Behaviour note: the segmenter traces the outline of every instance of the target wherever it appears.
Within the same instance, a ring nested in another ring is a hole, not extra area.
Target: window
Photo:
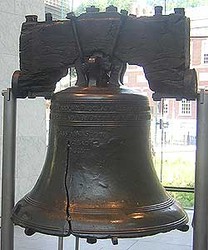
[[[208,64],[208,40],[204,40],[202,44],[202,63],[204,64]]]
[[[190,100],[183,99],[180,104],[180,114],[183,115],[191,115],[191,104]]]
[[[169,112],[169,100],[165,99],[161,99],[163,100],[157,102],[157,108],[156,106],[157,110],[157,114],[161,114],[159,113],[164,114],[168,114]]]
[[[169,108],[168,102],[166,99],[163,104],[163,112],[164,114],[168,114]]]
[[[208,54],[204,54],[204,64],[208,64]]]

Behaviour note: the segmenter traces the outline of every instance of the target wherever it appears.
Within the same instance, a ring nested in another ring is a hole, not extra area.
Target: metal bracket
[[[197,140],[196,161],[195,184],[195,201],[194,208],[193,231],[193,250],[204,250],[208,248],[207,234],[208,230],[207,218],[208,214],[208,203],[207,199],[208,193],[208,181],[207,183],[208,175],[207,165],[208,163],[208,156],[207,152],[208,146],[208,103],[208,91],[204,90],[201,90],[197,100]]]
[[[16,140],[16,99],[13,95],[11,87],[6,90],[2,90],[2,94],[4,98],[3,123],[3,137],[2,172],[2,199],[1,222],[1,250],[14,250],[14,227],[10,217],[11,217],[11,213],[14,206],[15,194],[15,162]]]

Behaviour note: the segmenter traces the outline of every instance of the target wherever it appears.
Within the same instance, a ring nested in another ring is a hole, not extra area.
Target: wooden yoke
[[[184,14],[184,9],[175,9],[175,13],[168,15],[163,15],[158,7],[155,8],[155,15],[150,17],[137,17],[129,14],[125,11],[117,12],[117,8],[113,6],[109,6],[105,12],[99,12],[99,9],[93,7],[87,8],[87,12],[76,17],[72,14],[67,14],[68,20],[57,21],[53,21],[50,15],[46,16],[45,22],[37,22],[37,16],[27,16],[25,24],[23,22],[20,40],[20,71],[15,71],[12,83],[15,96],[20,98],[42,96],[46,98],[50,98],[58,81],[67,74],[68,68],[76,66],[78,77],[77,85],[84,86],[89,86],[95,77],[98,82],[98,78],[106,84],[119,85],[127,63],[131,65],[137,65],[142,66],[150,88],[154,92],[153,97],[156,101],[163,97],[195,99],[197,82],[195,70],[190,69],[190,20]],[[99,62],[95,68],[99,68],[100,76],[91,73],[92,69],[92,62]]]

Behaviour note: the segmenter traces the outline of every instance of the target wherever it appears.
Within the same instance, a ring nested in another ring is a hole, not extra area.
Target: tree
[[[86,11],[86,7],[89,7],[93,5],[96,7],[97,7],[101,10],[99,11],[105,11],[106,7],[110,5],[114,5],[114,6],[118,7],[119,10],[124,9],[129,11],[131,6],[135,0],[102,0],[103,1],[97,0],[84,0],[78,7],[75,11],[76,15],[78,15]]]

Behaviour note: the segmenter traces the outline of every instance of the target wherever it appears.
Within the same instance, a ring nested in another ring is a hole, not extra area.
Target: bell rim
[[[173,223],[166,224],[152,227],[138,228],[140,229],[130,230],[122,230],[122,232],[111,231],[103,232],[97,232],[89,231],[88,233],[84,233],[80,230],[81,231],[71,231],[71,234],[77,237],[84,238],[88,238],[106,239],[115,237],[120,238],[138,238],[148,236],[156,235],[156,234],[169,232],[173,230],[180,230],[181,226],[183,226],[187,225],[188,221],[187,215],[183,215],[185,216]],[[105,236],[103,235],[106,234]]]
[[[169,232],[173,230],[180,230],[181,226],[186,226],[188,222],[188,216],[184,212],[184,216],[178,220],[170,223],[166,223],[162,225],[158,225],[156,226],[131,229],[131,230],[128,229],[120,231],[102,231],[101,232],[93,231],[88,230],[88,232],[84,232],[81,230],[72,230],[68,229],[66,230],[62,230],[62,234],[61,232],[60,234],[61,228],[53,227],[49,226],[52,231],[49,231],[49,227],[39,226],[39,230],[35,229],[35,224],[34,227],[30,224],[20,219],[16,216],[14,215],[12,219],[17,219],[17,220],[14,224],[26,229],[29,229],[34,230],[34,233],[42,233],[48,235],[66,237],[72,235],[82,238],[90,238],[103,239],[107,239],[115,237],[120,238],[138,238],[148,236],[156,235],[156,234]]]

